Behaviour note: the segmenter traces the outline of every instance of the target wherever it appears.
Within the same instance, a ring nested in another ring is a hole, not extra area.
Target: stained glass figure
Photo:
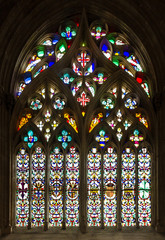
[[[27,134],[29,136],[25,136],[24,138],[24,142],[27,142],[28,147],[30,148],[35,144],[33,143],[37,142],[38,138],[35,136],[34,135],[32,130],[29,130]]]
[[[54,100],[53,105],[54,108],[58,110],[60,110],[64,109],[65,104],[65,100],[60,97],[56,97]]]
[[[65,119],[67,119],[67,122],[72,126],[74,130],[78,133],[78,130],[76,122],[74,118],[73,117],[69,117],[71,116],[67,113],[65,113],[64,116]]]
[[[138,158],[138,216],[139,226],[151,226],[151,157],[146,147],[144,147],[139,151]]]
[[[106,97],[106,98],[101,99],[101,103],[105,109],[113,109],[115,104],[114,100],[110,97]]]
[[[139,146],[139,142],[143,141],[144,139],[142,135],[138,135],[141,133],[137,130],[138,129],[134,130],[133,135],[130,136],[130,140],[133,141],[136,148]]]
[[[71,142],[72,138],[70,135],[71,134],[66,131],[67,130],[62,130],[61,135],[58,136],[58,141],[61,142],[62,142],[62,146],[65,150],[66,148],[67,147],[69,142]]]
[[[80,184],[79,175],[79,155],[76,151],[75,147],[71,147],[69,152],[66,156],[66,200],[66,225],[69,226],[79,226],[79,182]]]
[[[59,148],[57,147],[51,152],[50,157],[50,188],[49,211],[49,222],[50,226],[62,226],[63,216],[63,195],[64,175],[64,157]]]
[[[87,106],[85,105],[90,102],[90,99],[86,97],[86,93],[84,91],[81,93],[81,97],[78,97],[77,100],[79,103],[80,101],[80,105],[84,106],[83,107]]]
[[[101,148],[105,148],[104,147],[107,141],[108,143],[109,140],[109,138],[106,134],[105,136],[105,132],[106,131],[102,130],[98,133],[100,134],[96,136],[96,140],[99,144],[101,147]]]
[[[103,169],[104,173],[103,176],[104,202],[103,208],[104,214],[104,218],[103,216],[105,226],[116,226],[117,218],[117,195],[116,191],[117,177],[117,155],[113,148],[111,147],[109,147],[103,157]]]
[[[98,72],[96,76],[94,77],[93,78],[94,81],[101,85],[102,84],[107,80],[107,78],[103,72]]]
[[[100,226],[101,222],[101,155],[97,150],[96,148],[92,148],[88,155],[88,162],[87,185],[88,189],[87,206],[87,220],[88,226]]]
[[[41,99],[39,99],[36,97],[32,99],[30,103],[30,108],[33,110],[38,110],[42,108],[42,104],[40,100]]]
[[[23,114],[23,115],[20,120],[18,128],[18,132],[29,120],[30,119],[32,118],[32,114],[30,113],[26,113],[28,114]]]
[[[136,221],[135,202],[135,155],[133,151],[129,148],[127,148],[123,151],[122,158],[122,162],[121,169],[122,167],[121,178],[122,195],[121,200],[121,210],[122,226],[134,226],[136,225]]]
[[[84,50],[82,51],[80,51],[82,52],[78,55],[77,60],[81,65],[83,68],[87,65],[87,62],[88,64],[90,60],[90,56],[88,52]]]
[[[37,147],[33,153],[32,156],[32,201],[31,212],[32,222],[32,226],[42,226],[44,225],[45,215],[45,161],[46,157],[43,151],[40,147]]]
[[[25,149],[26,148],[22,148],[17,152],[16,161],[16,226],[23,227],[27,226],[28,225],[29,211],[29,156]]]
[[[135,115],[143,125],[147,128],[148,128],[148,123],[145,117],[146,116],[144,116],[140,113],[136,113]]]
[[[90,124],[89,133],[97,126],[95,125],[98,125],[101,121],[103,117],[103,114],[102,113],[98,113],[98,116],[92,119],[92,120]]]

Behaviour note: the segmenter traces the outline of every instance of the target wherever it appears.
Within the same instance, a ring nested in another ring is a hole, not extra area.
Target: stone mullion
[[[136,220],[136,225],[137,229],[139,227],[138,216],[138,154],[136,151],[135,160],[135,206]]]
[[[28,225],[28,229],[31,229],[32,225],[31,227],[32,223],[31,225],[32,221],[31,212],[32,206],[31,208],[32,204],[32,154],[30,150],[29,157],[29,214]]]
[[[103,177],[104,179],[104,175],[103,160],[103,152],[101,152],[101,189],[100,187],[101,193],[101,228],[104,229],[104,209],[103,211],[104,207],[104,184],[103,179],[104,181]]]
[[[63,172],[64,176],[63,189],[63,217],[62,228],[63,230],[66,229],[66,219],[65,215],[66,209],[66,151],[64,151],[64,167],[63,171],[65,172]]]
[[[120,144],[118,148],[117,159],[117,229],[120,230],[121,230],[121,198],[122,194],[121,183],[121,170],[122,172],[121,166],[122,162],[121,155],[122,154],[121,151],[121,147]]]
[[[50,176],[49,171],[50,173],[49,164],[50,166],[49,161],[50,163],[49,152],[47,148],[46,155],[45,171],[45,214],[44,229],[45,231],[48,230],[49,220],[49,180]]]

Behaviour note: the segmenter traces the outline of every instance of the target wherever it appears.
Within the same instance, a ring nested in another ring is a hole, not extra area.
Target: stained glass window
[[[13,136],[16,147],[16,192],[15,205],[16,227],[56,227],[65,229],[65,227],[77,227],[87,223],[87,227],[114,227],[118,228],[121,222],[122,227],[151,226],[151,175],[152,137],[151,125],[153,113],[151,105],[152,93],[152,87],[149,73],[144,70],[144,64],[135,47],[129,44],[129,38],[126,33],[122,33],[117,28],[99,20],[89,24],[89,34],[84,34],[85,27],[88,28],[87,18],[83,15],[81,21],[74,19],[64,21],[56,28],[55,33],[51,33],[44,36],[37,42],[37,46],[32,49],[22,61],[15,88],[16,107],[18,116],[15,127],[16,131]]]

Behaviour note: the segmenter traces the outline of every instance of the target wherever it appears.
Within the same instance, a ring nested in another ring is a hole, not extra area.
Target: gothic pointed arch
[[[12,222],[13,226],[30,228],[35,227],[60,227],[64,229],[68,227],[78,227],[84,225],[88,227],[118,227],[151,226],[154,213],[152,206],[152,184],[151,164],[154,160],[154,111],[151,103],[153,88],[153,84],[144,64],[142,53],[129,43],[129,37],[117,27],[113,29],[110,23],[101,19],[89,21],[84,10],[81,16],[75,16],[62,22],[56,29],[54,33],[48,33],[38,39],[36,46],[30,49],[23,56],[15,82],[14,92],[16,102],[12,117],[11,126],[12,132],[11,136],[13,156],[15,182],[13,182],[13,191]]]

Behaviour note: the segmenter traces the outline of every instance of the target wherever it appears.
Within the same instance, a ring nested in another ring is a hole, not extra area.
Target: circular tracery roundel
[[[149,147],[151,125],[150,112],[146,113],[145,108],[150,105],[150,89],[148,79],[137,53],[122,33],[116,30],[112,32],[109,24],[98,21],[91,23],[89,30],[91,35],[83,35],[82,28],[88,30],[87,19],[83,15],[80,26],[73,19],[62,23],[56,33],[45,36],[32,53],[31,57],[27,61],[18,78],[16,97],[21,99],[16,104],[16,108],[21,110],[16,124],[17,128],[15,144],[21,146],[16,155],[17,166],[16,171],[16,226],[43,226],[47,220],[49,227],[78,226],[82,224],[80,210],[86,209],[85,217],[87,226],[117,226],[117,222],[121,222],[122,226],[151,226],[151,151]],[[87,170],[85,178],[80,166],[82,161]],[[80,189],[87,193],[84,198]],[[79,207],[81,198],[82,208]],[[30,94],[26,95],[29,89]],[[83,154],[87,155],[82,159]],[[121,171],[118,170],[121,165]],[[85,182],[84,186],[80,185]]]

